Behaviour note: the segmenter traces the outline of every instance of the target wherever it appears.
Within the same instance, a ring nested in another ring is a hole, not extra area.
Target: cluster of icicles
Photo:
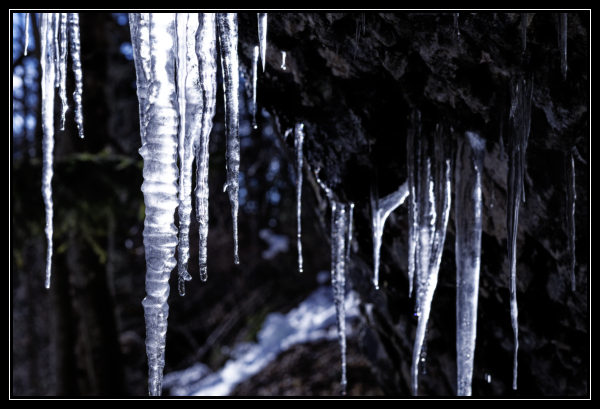
[[[197,185],[194,193],[200,240],[199,262],[201,281],[207,280],[208,189],[209,138],[216,106],[217,38],[219,37],[224,81],[227,182],[224,187],[230,198],[233,222],[235,264],[239,263],[237,232],[240,150],[238,131],[239,110],[238,30],[236,13],[130,13],[129,18],[137,80],[144,180],[142,187],[146,209],[144,240],[147,267],[146,280],[147,297],[143,301],[146,323],[146,346],[149,365],[149,395],[161,395],[166,338],[170,271],[178,264],[180,294],[185,295],[185,282],[191,279],[188,270],[192,182],[192,163],[196,157]],[[385,222],[392,211],[409,199],[409,296],[413,291],[413,280],[416,284],[415,314],[418,318],[412,365],[412,392],[417,395],[419,367],[424,365],[426,351],[425,340],[431,304],[437,281],[451,205],[451,159],[448,145],[448,129],[439,123],[432,136],[422,135],[419,111],[414,110],[407,136],[407,157],[408,179],[397,191],[379,199],[376,174],[372,183],[370,203],[373,235],[374,285],[378,290],[381,241]],[[486,141],[472,131],[460,136],[454,171],[456,214],[457,317],[457,346],[458,396],[470,396],[475,344],[481,244],[481,179]],[[66,72],[67,42],[70,42],[75,78],[75,120],[82,138],[81,92],[82,88],[78,13],[40,13],[40,24],[42,81],[43,159],[43,195],[46,207],[46,233],[48,241],[46,288],[50,284],[53,209],[51,188],[54,135],[54,87],[59,87],[62,105],[60,126],[63,130],[66,109]],[[511,315],[515,338],[513,386],[516,390],[518,334],[516,294],[516,243],[519,203],[525,200],[523,183],[525,155],[529,133],[533,76],[520,75],[511,79],[511,91],[507,223],[510,270]],[[346,389],[345,288],[345,271],[351,248],[353,203],[343,204],[319,178],[317,169],[314,176],[326,193],[331,205],[331,271],[339,339],[342,355],[342,394]],[[573,156],[577,150],[566,150],[568,226],[572,288],[575,289],[574,220],[575,189]],[[298,123],[293,131],[296,154],[298,269],[302,272],[301,203],[304,127]],[[265,70],[267,13],[258,13],[258,44],[253,55],[253,126],[256,127],[256,87],[259,55]],[[559,41],[562,74],[566,78],[566,13],[559,15]],[[524,50],[527,14],[522,15]],[[179,212],[179,230],[174,225],[174,210]],[[458,13],[454,13],[455,32],[458,36]],[[357,40],[360,25],[365,32],[364,13],[361,23],[357,23]],[[174,257],[176,245],[179,251],[178,263]],[[285,52],[281,54],[285,70]]]

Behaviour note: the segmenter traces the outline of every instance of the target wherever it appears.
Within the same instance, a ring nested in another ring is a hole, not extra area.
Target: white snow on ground
[[[239,384],[262,370],[282,352],[294,345],[326,339],[331,340],[337,339],[336,318],[331,286],[322,285],[288,314],[272,313],[267,316],[257,336],[259,343],[248,343],[236,346],[233,356],[236,358],[230,360],[218,371],[210,374],[207,366],[198,362],[188,369],[164,375],[163,388],[170,389],[170,394],[177,396],[226,396]],[[356,320],[359,314],[357,296],[352,291],[346,295],[345,303],[347,324]],[[351,335],[352,325],[347,325],[347,335]]]

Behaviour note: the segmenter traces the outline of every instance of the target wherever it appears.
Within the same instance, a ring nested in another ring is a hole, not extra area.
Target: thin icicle
[[[196,201],[196,216],[199,223],[199,263],[200,277],[202,281],[207,281],[207,248],[208,226],[208,197],[209,193],[208,178],[209,146],[209,138],[213,123],[213,118],[215,113],[217,82],[216,84],[217,67],[216,44],[216,13],[199,13],[199,24],[196,36],[196,51],[198,62],[200,83],[200,88],[202,95],[202,114],[200,138],[197,144],[196,160],[197,166],[197,186],[195,191]]]
[[[459,25],[458,23],[459,13],[453,13],[454,21],[454,32],[456,36],[460,36]]]
[[[281,53],[282,58],[282,62],[281,67],[283,70],[286,70],[285,59],[286,61],[286,53],[287,52],[283,51]]]
[[[294,138],[294,142],[296,154],[296,187],[297,209],[297,239],[298,257],[299,273],[303,272],[303,259],[302,254],[301,231],[301,199],[303,175],[302,169],[303,167],[303,157],[304,125],[298,122],[295,127]]]
[[[336,311],[338,335],[338,339],[342,356],[342,373],[341,384],[342,390],[341,394],[345,396],[347,383],[346,374],[346,345],[345,322],[345,246],[346,222],[347,222],[346,211],[346,205],[337,202],[333,199],[331,202],[332,215],[331,234],[331,268],[332,286]]]
[[[75,81],[75,90],[73,94],[75,105],[75,121],[77,125],[80,138],[84,138],[82,107],[82,71],[81,64],[80,43],[79,20],[79,13],[69,13],[69,30],[71,54],[72,63]]]
[[[408,266],[409,288],[409,297],[412,295],[414,276],[416,266],[415,261],[415,257],[418,245],[418,234],[419,234],[417,217],[419,212],[417,198],[416,194],[417,190],[416,184],[417,180],[416,169],[418,165],[415,160],[418,156],[415,151],[415,139],[420,140],[421,129],[420,116],[420,112],[416,109],[411,115],[410,121],[411,125],[408,132],[407,139],[407,162],[408,184],[410,202],[409,203],[409,228],[408,251]]]
[[[51,268],[53,249],[53,212],[52,189],[51,183],[53,175],[54,124],[55,75],[54,52],[53,42],[54,38],[54,13],[41,13],[40,18],[41,61],[42,77],[42,110],[43,144],[42,142],[43,156],[42,192],[45,205],[46,217],[45,233],[47,238],[48,247],[47,252],[45,287],[50,288]]]
[[[146,297],[142,303],[144,308],[146,324],[146,347],[149,369],[149,395],[154,396],[161,395],[168,312],[169,276],[176,263],[174,256],[177,243],[177,230],[174,224],[174,212],[178,204],[177,197],[177,148],[178,144],[177,135],[178,126],[177,97],[175,80],[176,34],[175,13],[151,13],[150,18],[150,36],[151,74],[148,103],[146,139],[139,153],[144,159],[143,173],[144,179],[142,187],[146,209],[145,227],[143,233],[147,268],[146,277]]]
[[[456,241],[455,248],[457,272],[456,281],[457,286],[456,307],[457,392],[458,396],[471,396],[471,390],[477,322],[477,312],[480,266],[481,240],[482,225],[481,218],[482,210],[481,175],[485,153],[485,140],[475,133],[469,131],[459,142],[455,171],[456,210]]]
[[[436,288],[440,263],[444,245],[451,201],[450,194],[451,190],[450,181],[450,160],[444,145],[443,128],[438,125],[434,134],[433,143],[434,156],[430,154],[428,147],[428,139],[417,134],[419,138],[415,154],[419,158],[418,165],[417,179],[415,183],[417,203],[416,219],[418,223],[418,239],[414,259],[416,274],[417,290],[415,314],[418,318],[418,322],[413,351],[412,371],[412,390],[414,395],[418,395],[418,383],[419,365],[424,367],[426,352],[425,340],[432,299]],[[421,126],[413,123],[413,128]]]
[[[227,180],[225,187],[230,199],[233,223],[234,245],[234,263],[239,265],[238,244],[238,231],[239,183],[238,179],[240,162],[240,145],[238,133],[239,119],[239,101],[238,95],[239,85],[238,54],[237,50],[238,42],[238,28],[237,13],[217,13],[217,20],[219,28],[219,35],[223,73],[223,79],[225,102],[225,126],[227,146],[226,153]]]
[[[55,69],[55,81],[54,85],[56,88],[60,87],[60,47],[59,43],[60,43],[59,35],[60,31],[60,13],[53,13],[53,33],[54,37],[53,42],[54,51],[53,56],[54,59],[53,62],[55,66],[54,71]]]
[[[559,47],[561,62],[561,71],[564,80],[566,80],[567,70],[567,13],[558,13],[559,25]]]
[[[526,42],[527,22],[527,14],[529,13],[521,13],[521,24],[523,52],[524,53],[526,49]]]
[[[59,63],[60,89],[59,93],[61,101],[61,130],[64,130],[64,126],[67,108],[68,109],[66,93],[66,79],[67,57],[67,13],[60,13],[60,33],[59,37],[60,41],[60,58]]]
[[[258,13],[258,31],[260,50],[263,71],[264,73],[266,60],[267,36],[267,13]]]
[[[25,13],[25,41],[24,50],[24,54],[26,57],[28,52],[29,34],[29,17],[30,19],[29,13]]]
[[[253,118],[252,123],[253,129],[257,129],[256,115],[257,107],[256,103],[257,99],[257,73],[259,53],[259,47],[255,45],[253,56],[253,67],[252,71],[253,77],[253,90],[252,95],[253,99],[252,112]]]
[[[565,150],[565,165],[566,185],[567,207],[567,224],[569,256],[569,264],[571,276],[571,288],[574,292],[576,288],[575,269],[576,262],[575,251],[575,202],[576,198],[575,181],[575,171],[574,166],[573,149],[569,150]]]
[[[511,96],[509,151],[507,190],[507,241],[510,271],[510,287],[511,321],[514,334],[513,390],[517,388],[517,363],[518,341],[518,313],[516,295],[516,246],[519,206],[523,192],[524,164],[525,155],[530,127],[530,116],[533,81],[533,74],[527,79],[522,76],[513,77],[510,82]]]
[[[353,212],[355,205],[354,203],[350,203],[348,212],[347,231],[346,243],[347,248],[346,253],[346,261],[347,265],[350,258],[350,251],[352,243],[353,227]]]
[[[371,190],[372,194],[371,204],[372,212],[373,249],[374,269],[374,275],[373,282],[376,289],[378,290],[380,257],[380,250],[382,242],[382,236],[385,222],[392,211],[402,204],[409,195],[408,186],[408,182],[404,182],[397,191],[393,192],[382,199],[378,199],[375,188]]]

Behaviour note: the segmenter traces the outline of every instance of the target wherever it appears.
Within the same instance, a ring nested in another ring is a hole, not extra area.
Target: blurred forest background
[[[83,81],[83,111],[85,139],[79,139],[73,117],[74,78],[68,58],[67,91],[69,109],[64,132],[57,127],[60,104],[56,103],[53,193],[54,203],[54,252],[50,290],[44,288],[46,241],[44,234],[45,216],[41,190],[41,111],[38,24],[35,18],[30,19],[28,56],[24,56],[25,13],[12,14],[12,154],[11,191],[12,392],[14,396],[57,395],[147,395],[147,369],[143,307],[145,264],[142,236],[144,216],[138,109],[128,16],[124,13],[80,14]],[[297,269],[295,181],[292,137],[285,142],[268,113],[259,104],[257,112],[258,130],[251,127],[251,102],[248,84],[250,69],[241,65],[240,120],[241,155],[240,182],[240,265],[234,265],[230,204],[222,188],[225,181],[225,159],[223,89],[219,63],[217,108],[210,144],[210,219],[208,249],[208,282],[200,282],[198,271],[198,225],[192,215],[190,271],[194,279],[186,284],[186,297],[178,296],[176,276],[171,279],[170,309],[165,374],[202,362],[214,370],[223,366],[235,344],[254,340],[268,312],[288,312],[317,287],[317,272],[330,269],[330,253],[327,235],[319,221],[321,216],[311,184],[305,178],[303,198],[303,218],[304,274]],[[341,363],[337,341],[322,341],[316,344],[295,346],[262,373],[260,394],[339,394]],[[381,394],[355,340],[351,339],[348,347],[349,394]],[[261,230],[290,237],[289,249],[270,258],[260,255],[270,246],[259,237]],[[255,387],[242,385],[234,393],[244,395],[259,393]]]

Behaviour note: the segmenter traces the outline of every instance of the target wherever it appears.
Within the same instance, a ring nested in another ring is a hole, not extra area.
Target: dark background
[[[322,168],[321,177],[342,201],[354,201],[357,253],[353,254],[347,283],[360,294],[362,318],[359,339],[349,341],[349,395],[409,395],[410,367],[416,324],[406,271],[407,211],[403,205],[389,217],[383,237],[380,291],[372,288],[372,249],[368,203],[371,172],[377,169],[381,197],[395,190],[405,179],[407,115],[415,108],[422,112],[424,134],[442,120],[454,127],[447,140],[453,148],[464,131],[478,131],[488,142],[483,178],[484,218],[478,328],[473,387],[474,396],[584,396],[589,393],[589,143],[589,12],[568,13],[568,77],[561,80],[555,13],[529,13],[526,54],[521,49],[520,13],[460,13],[460,38],[454,36],[452,13],[366,13],[366,34],[355,37],[361,13],[269,13],[267,67],[258,84],[258,130],[252,130],[248,103],[241,104],[240,266],[234,265],[230,205],[221,188],[225,180],[222,86],[218,88],[217,108],[211,140],[210,174],[209,281],[202,284],[197,274],[197,225],[191,225],[190,281],[184,298],[178,296],[176,279],[172,279],[165,373],[185,368],[200,360],[216,371],[228,358],[225,348],[254,338],[268,312],[287,312],[317,287],[316,272],[329,269],[329,214],[309,169]],[[43,287],[45,263],[44,208],[41,193],[41,139],[37,27],[31,23],[30,56],[23,57],[23,14],[13,14],[13,120],[11,190],[12,393],[16,396],[47,395],[147,395],[143,308],[145,263],[142,236],[144,214],[137,95],[126,13],[80,14],[85,140],[78,137],[71,108],[64,131],[56,131],[54,190],[54,253],[51,289]],[[508,80],[523,69],[534,71],[532,123],[527,155],[526,202],[520,209],[518,240],[518,293],[520,328],[519,389],[512,392],[512,330],[510,324],[505,220],[506,164],[500,157],[500,129],[508,136]],[[454,223],[453,207],[429,325],[427,374],[420,376],[420,394],[454,395],[456,386]],[[239,394],[338,394],[340,361],[336,342],[296,347],[234,391]],[[567,257],[563,149],[575,145],[588,164],[576,162],[577,290],[571,293]],[[293,144],[281,136],[299,120],[305,124],[305,179],[303,191],[303,236],[305,273],[297,273]],[[257,34],[255,13],[240,13],[239,17],[241,73],[247,78]],[[267,227],[292,239],[289,251],[270,261],[259,256],[267,247],[257,233]],[[73,78],[69,61],[66,93],[72,108]],[[286,70],[281,69],[281,51],[287,51]],[[242,85],[241,102],[251,96]]]

